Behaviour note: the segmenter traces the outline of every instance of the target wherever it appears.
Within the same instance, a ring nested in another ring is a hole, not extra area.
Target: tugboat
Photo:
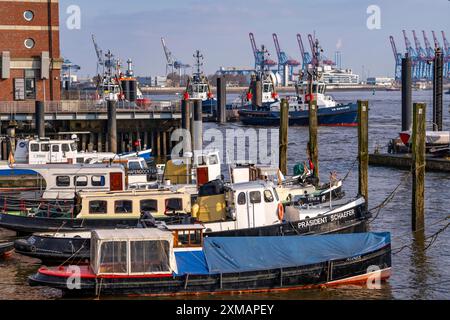
[[[194,66],[196,69],[192,76],[188,80],[186,89],[185,94],[185,98],[193,100],[202,100],[202,111],[204,115],[211,117],[215,115],[217,104],[217,100],[213,96],[208,80],[201,70],[203,56],[198,49],[194,55],[195,60],[195,64]]]
[[[201,225],[184,225],[171,230],[163,230],[156,228],[143,229],[97,230],[92,231],[91,239],[90,264],[53,267],[42,267],[28,279],[31,286],[46,286],[61,290],[64,294],[97,296],[106,295],[138,295],[142,294],[152,296],[270,292],[328,287],[352,284],[363,284],[373,277],[383,280],[389,278],[391,271],[391,242],[389,233],[369,233],[304,237],[299,236],[287,237],[269,237],[203,238]],[[71,282],[76,274],[77,284]]]
[[[309,103],[312,98],[317,102],[318,114],[318,124],[324,126],[357,126],[357,103],[338,104],[331,96],[326,95],[326,84],[322,78],[322,68],[319,64],[320,60],[318,57],[315,62],[308,72],[309,78],[307,81],[300,79],[296,85],[296,97],[289,97],[289,125],[307,126],[309,123]],[[274,89],[276,84],[267,67],[263,65],[255,79],[261,79],[262,87],[262,98],[259,106],[253,102],[246,105],[243,109],[239,110],[239,114],[241,122],[246,125],[269,126],[278,126],[280,122],[280,99]],[[249,91],[247,95],[247,100],[252,100],[254,92]],[[319,51],[318,46],[318,41],[316,41],[316,51]]]

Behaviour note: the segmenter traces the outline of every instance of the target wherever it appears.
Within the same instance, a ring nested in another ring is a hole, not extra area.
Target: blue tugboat
[[[188,80],[185,94],[185,98],[193,100],[202,100],[202,111],[204,115],[210,116],[214,116],[217,104],[217,100],[213,96],[210,86],[206,77],[201,70],[203,55],[197,50],[194,58],[196,59],[195,66],[196,69],[192,76]]]
[[[316,57],[312,65],[308,71],[309,77],[309,81],[299,80],[296,86],[296,96],[292,97],[288,97],[289,105],[289,125],[307,126],[309,123],[309,103],[310,99],[314,99],[317,103],[318,117],[318,124],[322,126],[357,126],[357,103],[338,104],[331,96],[326,95],[326,84],[322,79],[322,67],[320,67],[320,57]],[[266,66],[262,65],[257,76],[261,81],[261,93],[262,97],[254,100],[239,110],[239,116],[242,123],[246,125],[277,126],[280,124],[280,100],[278,95],[275,91],[275,87],[276,83],[275,78]],[[250,91],[246,96],[249,101],[254,93]],[[315,51],[320,52],[317,41]]]

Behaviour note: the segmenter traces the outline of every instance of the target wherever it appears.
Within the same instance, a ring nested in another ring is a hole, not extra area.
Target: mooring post
[[[289,104],[287,99],[283,98],[280,105],[280,127],[279,132],[280,130],[279,137],[279,168],[283,175],[287,176],[287,157],[288,137],[289,115]]]
[[[426,125],[426,103],[414,103],[413,108],[413,118],[412,141],[412,231],[424,230],[424,199],[425,161],[425,147]]]
[[[107,104],[108,122],[108,143],[109,151],[113,153],[117,153],[117,128],[116,107],[116,102],[111,100],[108,100]]]
[[[406,52],[405,58],[402,58],[402,79],[401,77],[402,85],[402,131],[407,131],[411,130],[412,118],[412,84],[411,61],[411,57]]]
[[[309,154],[310,160],[313,164],[314,168],[313,173],[316,180],[319,184],[319,162],[317,133],[318,129],[317,106],[317,101],[315,96],[310,85],[309,102],[309,145],[308,143],[309,149]]]
[[[443,109],[443,57],[442,52],[440,48],[436,48],[435,52],[435,56],[433,66],[433,131],[442,131]]]
[[[218,123],[222,124],[226,123],[227,120],[226,115],[226,81],[224,77],[218,77],[217,80],[217,115],[216,119]]]
[[[366,202],[366,210],[368,207],[368,167],[369,163],[368,142],[368,114],[369,112],[368,101],[358,100],[358,124],[359,122],[358,131],[358,150],[359,172],[359,176],[358,193],[365,198]]]
[[[202,137],[203,135],[202,108],[202,100],[195,100],[194,103],[194,113],[193,120],[194,118],[193,133],[193,150],[202,150],[203,141]]]
[[[252,104],[257,107],[261,107],[262,105],[262,84],[261,77],[258,75],[252,78],[251,91],[252,89]]]
[[[35,104],[35,119],[36,133],[38,137],[45,137],[45,109],[44,102],[40,101],[36,101]]]
[[[191,124],[190,119],[190,113],[191,115],[190,108],[190,101],[185,99],[182,100],[181,109],[181,114],[182,118],[181,121],[181,125],[182,129],[184,129],[190,132],[191,128],[190,127]]]

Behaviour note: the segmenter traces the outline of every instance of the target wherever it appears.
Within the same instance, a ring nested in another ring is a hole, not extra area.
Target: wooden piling
[[[224,77],[218,77],[217,80],[217,84],[216,88],[217,92],[217,122],[221,124],[222,124],[226,123],[227,119],[226,114],[226,81]]]
[[[426,103],[414,103],[413,108],[413,119],[412,142],[412,230],[414,231],[424,230],[425,225],[424,222],[424,193],[425,171],[425,146],[426,124]]]
[[[45,111],[44,102],[40,101],[36,101],[35,104],[35,117],[36,135],[39,137],[45,137]]]
[[[194,100],[193,121],[194,119],[193,126],[193,150],[197,151],[198,150],[202,150],[203,140],[203,129],[202,108],[202,101],[200,100],[196,100],[195,102]]]
[[[317,101],[310,88],[310,96],[311,98],[309,102],[309,145],[308,143],[309,149],[309,156],[314,166],[313,175],[316,179],[317,183],[319,183],[319,165],[318,144],[317,133],[318,129],[317,106]]]
[[[117,128],[116,109],[116,105],[115,101],[108,100],[107,104],[108,122],[108,142],[109,152],[116,153],[117,153]]]
[[[368,207],[368,167],[369,163],[368,140],[368,116],[369,110],[368,101],[358,100],[358,124],[359,122],[358,131],[358,150],[359,172],[359,176],[358,193],[364,197],[366,201],[366,210]]]
[[[435,56],[433,66],[433,131],[442,131],[443,125],[442,127],[443,115],[443,57],[442,52],[440,48],[436,48],[435,52]]]
[[[279,137],[279,168],[283,175],[287,175],[287,155],[288,137],[289,115],[289,104],[286,98],[282,98],[280,106],[280,127],[279,132],[280,130]]]
[[[402,131],[407,131],[411,130],[412,112],[412,69],[411,58],[407,52],[405,58],[402,58],[402,87],[401,91],[402,101]]]

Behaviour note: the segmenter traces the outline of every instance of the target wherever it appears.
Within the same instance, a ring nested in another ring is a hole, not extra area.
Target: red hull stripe
[[[163,278],[172,277],[173,275],[172,273],[164,274],[157,274],[147,275],[149,274],[141,275],[121,275],[117,274],[113,275],[95,275],[92,271],[89,266],[78,266],[80,269],[80,278],[85,279],[101,278],[110,279],[126,278],[130,279],[137,278]],[[51,276],[55,277],[68,278],[74,275],[73,271],[67,267],[51,268],[41,267],[38,272],[43,275]]]

